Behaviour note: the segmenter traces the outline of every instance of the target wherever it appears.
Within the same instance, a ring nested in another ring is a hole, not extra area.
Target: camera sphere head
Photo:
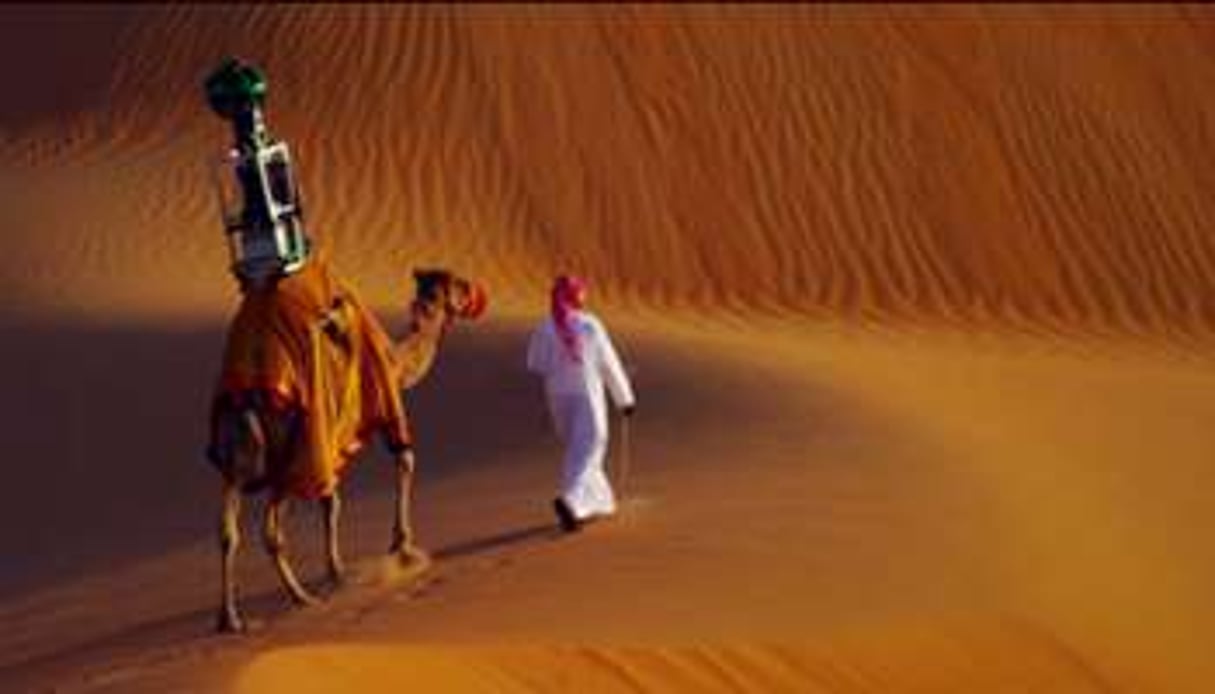
[[[205,80],[204,87],[209,105],[219,115],[227,119],[232,119],[242,113],[261,108],[264,103],[267,89],[265,76],[258,68],[235,57],[229,57]]]

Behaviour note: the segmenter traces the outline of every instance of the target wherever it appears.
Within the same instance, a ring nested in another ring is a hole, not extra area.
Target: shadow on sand
[[[562,537],[561,531],[552,523],[542,523],[490,535],[457,542],[438,549],[433,554],[437,560],[450,560],[463,558],[510,547],[525,545],[544,540],[551,541]]]

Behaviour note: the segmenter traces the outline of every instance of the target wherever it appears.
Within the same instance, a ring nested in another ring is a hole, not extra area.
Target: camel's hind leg
[[[241,503],[241,490],[230,481],[225,481],[223,489],[223,504],[220,527],[220,542],[222,559],[221,580],[222,587],[221,604],[217,620],[217,630],[221,632],[239,632],[245,629],[236,602],[235,559],[240,540],[239,518]]]
[[[396,456],[396,471],[397,477],[396,492],[395,519],[390,548],[390,553],[394,554],[404,563],[415,563],[424,564],[429,562],[429,558],[415,543],[411,515],[411,503],[413,479],[415,468],[415,459],[411,449],[406,449]]]
[[[263,537],[266,548],[272,559],[284,588],[297,605],[317,605],[320,602],[302,587],[290,565],[286,550],[286,538],[282,529],[281,516],[286,500],[279,498],[270,498],[267,502],[263,530]]]
[[[330,580],[336,584],[340,584],[344,576],[344,566],[340,556],[338,536],[338,530],[341,507],[341,499],[336,489],[330,496],[322,498],[321,502],[324,518],[328,572]]]

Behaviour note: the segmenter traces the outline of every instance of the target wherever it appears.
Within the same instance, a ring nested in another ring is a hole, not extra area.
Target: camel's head
[[[437,310],[442,310],[446,323],[456,318],[474,320],[483,314],[488,304],[488,295],[483,286],[442,269],[416,269],[413,274],[416,287],[414,305],[431,313]]]

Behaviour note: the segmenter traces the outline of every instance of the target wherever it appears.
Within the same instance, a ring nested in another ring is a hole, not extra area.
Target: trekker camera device
[[[304,229],[298,186],[292,167],[289,148],[285,142],[275,140],[266,128],[263,110],[267,89],[265,77],[258,68],[235,58],[228,58],[204,82],[208,103],[215,113],[231,122],[234,143],[212,167],[222,220],[231,256],[231,270],[244,288],[265,286],[275,279],[298,271],[308,259],[309,241]]]

